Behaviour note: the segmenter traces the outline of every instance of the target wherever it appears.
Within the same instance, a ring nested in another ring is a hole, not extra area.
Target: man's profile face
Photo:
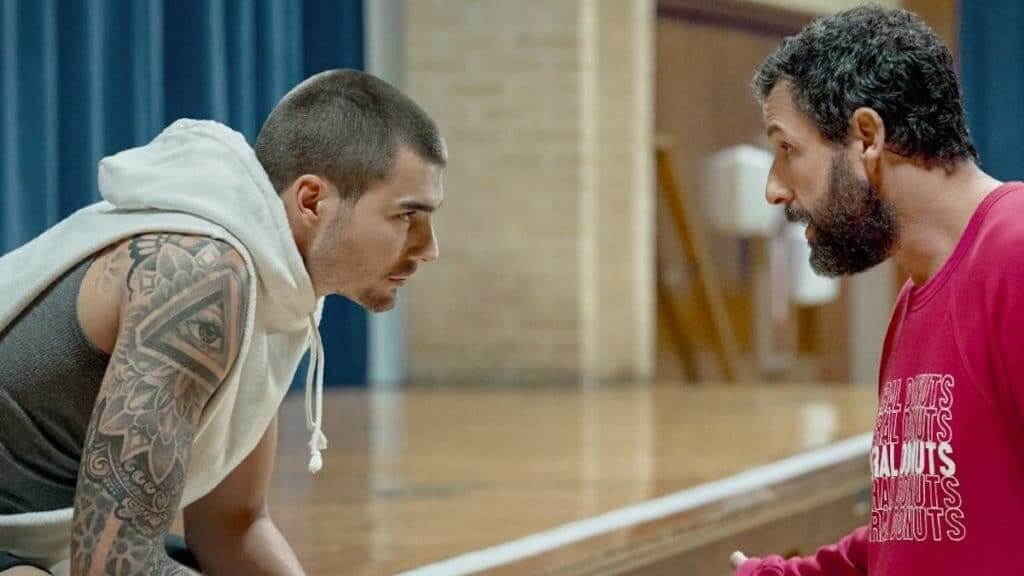
[[[398,289],[408,281],[421,263],[433,261],[438,257],[438,246],[432,223],[432,214],[443,202],[442,168],[425,161],[412,151],[401,147],[390,176],[385,180],[372,184],[357,201],[341,199],[323,231],[311,244],[308,266],[318,292],[341,294],[370,311],[378,312],[394,308]]]
[[[770,204],[784,204],[787,220],[807,223],[807,239],[811,249],[810,263],[817,273],[828,276],[838,276],[861,272],[885,260],[894,250],[898,240],[898,229],[895,210],[889,202],[881,198],[863,175],[858,174],[844,147],[836,145],[824,139],[812,120],[795,106],[788,81],[783,81],[776,86],[765,100],[763,107],[764,120],[775,156],[766,189],[766,198]]]

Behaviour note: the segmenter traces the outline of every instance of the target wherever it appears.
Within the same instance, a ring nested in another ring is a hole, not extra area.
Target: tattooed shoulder
[[[129,271],[126,276],[128,292],[123,304],[122,331],[126,326],[131,328],[130,336],[138,349],[186,373],[200,383],[214,386],[225,377],[238,350],[244,325],[249,279],[243,260],[236,250],[227,243],[205,237],[168,234],[138,236],[128,243]]]

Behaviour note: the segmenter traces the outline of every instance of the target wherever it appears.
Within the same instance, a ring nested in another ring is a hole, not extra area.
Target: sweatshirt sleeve
[[[779,556],[770,556],[763,558],[750,558],[737,569],[736,576],[866,576],[868,561],[868,536],[866,527],[860,527],[835,544],[822,547],[812,556],[784,559]]]

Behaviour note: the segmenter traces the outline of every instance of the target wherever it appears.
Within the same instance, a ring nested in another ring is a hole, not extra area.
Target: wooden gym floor
[[[393,391],[332,390],[325,399],[325,431],[330,440],[323,471],[314,477],[306,472],[307,440],[300,396],[290,397],[283,406],[271,512],[311,575],[458,574],[729,574],[727,555],[738,547],[750,553],[810,551],[863,521],[869,502],[867,463],[868,437],[875,411],[874,389],[812,386],[697,387],[626,384],[600,387],[454,388],[411,388]]]

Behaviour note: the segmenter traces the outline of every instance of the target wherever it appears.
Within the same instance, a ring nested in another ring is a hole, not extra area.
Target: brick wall
[[[409,292],[409,369],[412,380],[559,380],[583,377],[622,378],[647,376],[651,369],[653,312],[652,197],[649,164],[653,6],[651,0],[415,0],[406,3],[407,91],[437,119],[448,140],[451,163],[446,176],[446,203],[436,220],[441,256],[436,264],[424,268]]]

